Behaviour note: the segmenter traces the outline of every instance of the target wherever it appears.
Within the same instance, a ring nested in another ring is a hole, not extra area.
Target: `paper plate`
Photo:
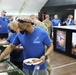
[[[41,63],[43,61],[37,58],[28,58],[30,59],[25,59],[23,62],[24,64],[29,65],[37,65]]]

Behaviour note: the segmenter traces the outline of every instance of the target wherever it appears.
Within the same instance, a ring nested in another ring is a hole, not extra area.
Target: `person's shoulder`
[[[38,23],[39,25],[43,25],[44,23],[40,21]]]
[[[68,22],[70,20],[68,19],[67,18],[65,22]]]
[[[20,36],[22,34],[19,32],[15,35]]]
[[[5,16],[4,18],[8,21],[9,21],[9,18]]]
[[[52,19],[52,22],[56,20],[54,19]]]
[[[15,33],[10,33],[9,37],[10,36],[15,36],[17,34]]]
[[[36,30],[41,33],[48,33],[46,30],[40,27],[35,27],[35,31]]]

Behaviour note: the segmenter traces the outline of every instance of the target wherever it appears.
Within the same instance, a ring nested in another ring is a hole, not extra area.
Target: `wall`
[[[68,15],[72,14],[74,17],[74,9],[76,9],[76,0],[49,0],[41,10],[40,12],[41,14],[44,13],[49,14],[51,19],[50,20],[54,18],[52,17],[56,14],[60,16],[59,17],[62,21],[68,17]],[[41,17],[41,16],[40,15],[40,17]]]
[[[65,5],[76,4],[76,0],[48,0],[48,1],[45,6],[45,7],[50,6],[54,6]]]

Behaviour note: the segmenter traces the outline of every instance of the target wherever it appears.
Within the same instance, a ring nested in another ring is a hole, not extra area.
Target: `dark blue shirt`
[[[24,56],[23,51],[17,60],[17,58],[14,58],[17,56],[14,57],[10,56],[10,60],[18,61],[19,62],[24,60]],[[8,38],[7,41],[10,43],[12,43],[13,40],[16,35],[16,33],[12,33]],[[14,52],[18,53],[19,52],[22,50],[14,50]]]
[[[53,26],[58,26],[59,22],[61,25],[61,23],[60,19],[53,19],[52,22]]]

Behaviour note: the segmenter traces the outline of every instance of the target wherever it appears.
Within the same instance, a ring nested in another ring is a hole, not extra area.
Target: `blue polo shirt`
[[[74,26],[74,20],[72,20],[70,24],[70,26]],[[66,25],[69,21],[69,20],[68,18],[65,22],[66,22]]]
[[[2,27],[0,29],[0,33],[8,33],[8,23],[10,22],[9,19],[10,18],[4,17],[5,18],[0,17],[0,24]]]
[[[19,62],[24,60],[24,56],[23,52],[22,52],[18,59],[10,56],[10,60],[18,61]],[[12,34],[8,37],[7,41],[10,43],[12,43],[13,40],[16,35],[16,33],[10,33]],[[14,52],[18,53],[19,52],[22,50],[14,50]],[[24,51],[24,50],[23,49],[23,51]],[[16,57],[16,56],[15,55],[15,57]]]
[[[59,22],[61,25],[61,20],[57,18],[58,19],[53,19],[52,22],[53,26],[58,26]],[[54,29],[52,27],[52,32],[54,32]]]
[[[58,26],[59,22],[61,25],[61,23],[60,19],[53,19],[52,22],[53,26]]]
[[[52,41],[49,36],[47,32],[45,32],[47,31],[43,29],[38,27],[34,27],[34,32],[26,34],[24,34],[18,33],[12,43],[15,45],[17,45],[21,43],[23,45],[24,49],[24,51],[25,59],[32,58],[39,58],[43,55],[45,54],[45,45],[48,46],[53,43],[52,42]],[[32,66],[24,64],[24,68],[27,69],[32,70],[35,68],[33,67],[35,66],[31,65]],[[47,65],[46,66],[46,62],[45,62],[40,66],[40,70],[43,69],[45,69]]]

